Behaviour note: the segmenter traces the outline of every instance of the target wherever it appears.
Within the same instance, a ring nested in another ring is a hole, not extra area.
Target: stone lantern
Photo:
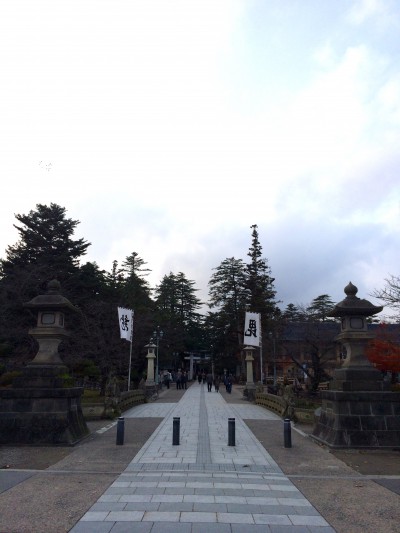
[[[253,370],[253,365],[254,359],[253,354],[256,349],[252,346],[245,346],[244,349],[245,354],[246,370],[246,382],[245,395],[249,401],[253,401],[255,397],[255,388]]]
[[[397,417],[400,412],[400,394],[387,390],[389,385],[384,382],[380,371],[375,368],[364,354],[367,343],[375,336],[368,329],[367,319],[384,309],[356,296],[358,289],[351,282],[343,289],[347,297],[334,307],[329,316],[341,319],[341,330],[336,339],[346,350],[346,358],[342,366],[334,371],[333,379],[327,391],[321,391],[322,406],[313,431],[314,438],[332,447],[339,448],[375,448],[398,447],[400,442],[400,425]]]
[[[144,347],[147,348],[148,352],[146,356],[147,362],[147,377],[145,385],[146,396],[148,397],[153,395],[156,389],[156,383],[154,378],[155,376],[155,363],[156,357],[155,353],[156,345],[152,341]]]
[[[155,369],[154,362],[156,358],[155,351],[156,345],[151,342],[149,344],[144,347],[147,348],[148,352],[146,356],[147,362],[147,378],[146,382],[153,386],[155,385],[155,378],[154,380],[155,374]]]
[[[71,335],[65,330],[64,321],[64,310],[70,310],[76,312],[76,308],[71,303],[71,302],[60,294],[60,284],[57,280],[53,280],[48,283],[46,293],[42,295],[37,296],[23,306],[29,308],[38,312],[37,325],[35,328],[31,328],[28,333],[36,339],[39,345],[39,351],[29,365],[59,365],[64,366],[58,352],[60,342]]]
[[[367,300],[356,297],[358,291],[357,287],[350,282],[344,289],[346,298],[335,306],[328,316],[341,319],[341,333],[335,338],[345,349],[346,357],[341,368],[334,371],[334,380],[330,388],[337,390],[382,390],[386,385],[383,381],[381,373],[372,365],[365,355],[365,349],[368,342],[376,336],[368,330],[367,318],[382,311],[383,306],[375,306]]]
[[[14,379],[12,389],[0,390],[0,444],[19,445],[73,445],[89,433],[82,411],[80,401],[83,391],[81,387],[65,387],[63,376],[68,370],[59,356],[58,349],[60,342],[69,336],[64,327],[64,310],[77,310],[69,301],[60,294],[60,284],[56,279],[48,283],[47,292],[34,298],[23,306],[38,312],[37,326],[28,331],[37,340],[39,348],[35,357],[23,370],[22,375]]]

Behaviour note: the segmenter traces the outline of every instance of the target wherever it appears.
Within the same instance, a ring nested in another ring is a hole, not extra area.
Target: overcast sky
[[[399,275],[400,139],[400,5],[398,0],[149,0],[43,1],[1,0],[0,9],[0,171],[1,178],[0,253],[3,258],[7,246],[17,241],[14,213],[26,214],[38,204],[56,203],[66,208],[68,217],[82,221],[75,235],[91,242],[87,259],[110,271],[113,259],[121,262],[135,250],[149,265],[153,287],[166,273],[182,271],[196,283],[200,297],[206,298],[212,269],[228,257],[247,259],[252,224],[258,224],[260,241],[274,277],[277,297],[283,303],[308,304],[315,296],[328,293],[336,302],[344,297],[343,288],[351,280],[359,289],[358,296],[379,303],[369,295],[391,274]]]

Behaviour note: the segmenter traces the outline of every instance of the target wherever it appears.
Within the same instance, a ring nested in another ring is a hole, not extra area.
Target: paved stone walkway
[[[227,404],[219,393],[208,393],[204,385],[195,384],[188,389],[177,404],[148,404],[134,408],[124,414],[125,418],[164,416],[164,420],[124,471],[72,529],[70,533],[240,533],[334,533],[333,529],[285,475],[243,422],[242,417],[251,419],[273,419],[277,416],[258,406],[250,405]],[[180,417],[180,445],[172,445],[173,417]],[[228,418],[235,418],[235,446],[228,446]]]

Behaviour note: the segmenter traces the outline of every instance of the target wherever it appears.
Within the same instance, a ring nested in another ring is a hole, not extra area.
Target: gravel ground
[[[161,418],[125,419],[125,437],[123,446],[116,446],[116,425],[101,435],[94,432],[111,421],[88,424],[93,433],[75,447],[42,447],[0,448],[0,464],[7,464],[12,469],[34,469],[40,472],[32,472],[32,476],[0,494],[0,533],[67,533],[80,518],[126,467],[161,422]]]

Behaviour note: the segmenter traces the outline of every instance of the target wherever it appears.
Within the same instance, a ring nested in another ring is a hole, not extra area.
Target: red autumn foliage
[[[368,358],[379,370],[392,372],[394,378],[396,373],[400,372],[400,346],[394,334],[390,331],[386,324],[383,323],[379,326],[376,337],[368,343],[365,354]]]

